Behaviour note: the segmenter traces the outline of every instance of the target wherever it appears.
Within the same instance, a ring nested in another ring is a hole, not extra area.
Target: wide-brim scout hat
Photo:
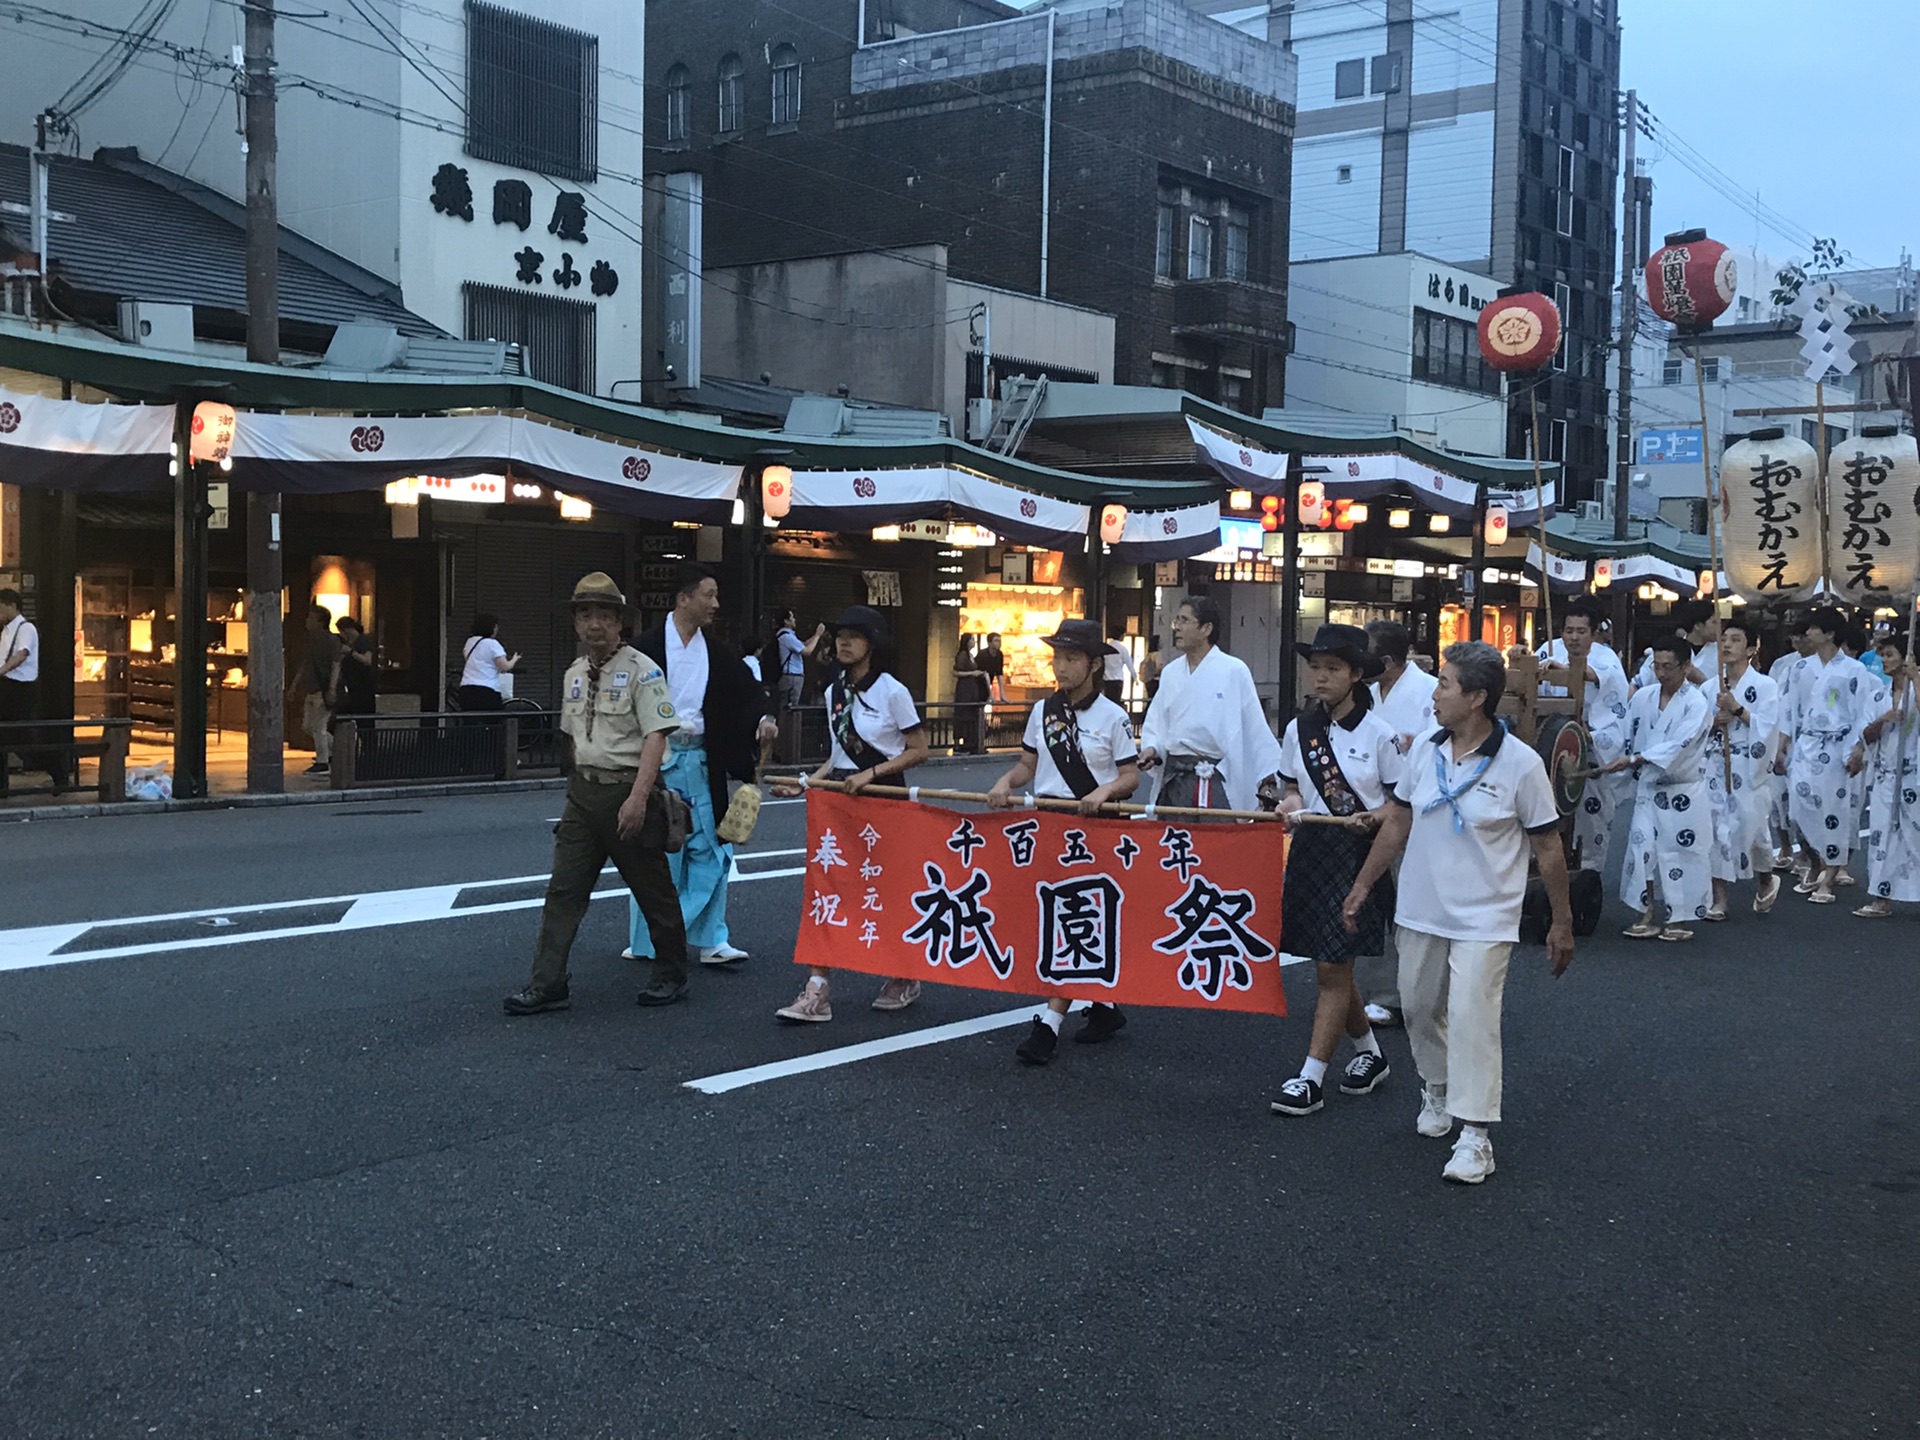
[[[1367,633],[1359,627],[1341,624],[1322,624],[1311,642],[1297,642],[1294,648],[1300,657],[1310,659],[1315,655],[1332,655],[1345,661],[1359,672],[1361,678],[1370,680],[1384,672],[1384,662],[1369,650]]]
[[[624,615],[630,613],[631,607],[612,577],[604,572],[593,572],[581,577],[566,605],[570,610],[589,605],[603,605],[612,607]]]
[[[842,630],[849,630],[862,635],[872,644],[882,644],[888,639],[889,631],[885,618],[876,610],[867,606],[852,606],[845,609],[839,618],[828,626],[829,631],[836,634]]]
[[[1097,660],[1118,652],[1116,647],[1107,642],[1097,622],[1087,619],[1069,619],[1063,621],[1054,635],[1043,637],[1043,643],[1056,649],[1064,648],[1077,650]]]

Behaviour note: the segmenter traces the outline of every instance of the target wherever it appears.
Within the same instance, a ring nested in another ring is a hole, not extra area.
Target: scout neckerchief
[[[1504,737],[1505,723],[1497,719],[1493,722],[1494,732],[1480,750],[1480,762],[1473,772],[1456,786],[1451,784],[1448,752],[1451,742],[1451,732],[1443,732],[1435,738],[1436,773],[1439,795],[1422,808],[1422,814],[1430,813],[1444,804],[1450,807],[1453,828],[1456,834],[1464,833],[1465,821],[1457,800],[1474,786],[1490,767],[1496,742]]]
[[[1358,814],[1364,807],[1344,775],[1330,743],[1331,713],[1324,704],[1315,704],[1301,715],[1298,722],[1298,735],[1304,762],[1318,791],[1330,814],[1342,817]],[[1352,696],[1354,708],[1351,714],[1354,721],[1367,710],[1369,703],[1368,691],[1356,685]]]
[[[850,687],[844,674],[835,679],[829,691],[832,730],[836,743],[857,771],[875,768],[888,758],[868,743],[856,730],[853,723],[856,704],[865,704],[860,694],[877,680],[879,672],[873,670],[858,687]]]
[[[593,735],[595,716],[597,707],[596,703],[601,673],[606,661],[595,662],[590,655],[587,659],[587,686],[586,709],[584,722],[585,738],[590,740]]]
[[[1069,702],[1064,692],[1057,691],[1042,703],[1043,738],[1055,767],[1076,798],[1083,798],[1097,788],[1099,783],[1088,765],[1081,747],[1078,718],[1081,711],[1091,706],[1101,693],[1096,688],[1081,706]]]

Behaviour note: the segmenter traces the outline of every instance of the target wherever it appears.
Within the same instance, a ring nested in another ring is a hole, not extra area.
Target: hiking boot
[[[777,1018],[794,1023],[825,1023],[832,1019],[828,988],[825,984],[816,987],[809,983],[803,989],[794,1002],[776,1012]]]
[[[1038,1017],[1031,1019],[1030,1032],[1016,1049],[1016,1056],[1024,1063],[1037,1066],[1044,1065],[1051,1059],[1057,1045],[1058,1037],[1055,1030]]]
[[[1322,1086],[1303,1076],[1297,1076],[1285,1082],[1281,1088],[1280,1097],[1271,1102],[1270,1108],[1273,1113],[1295,1116],[1304,1116],[1318,1111],[1323,1105]]]
[[[1109,1039],[1126,1026],[1127,1018],[1117,1006],[1096,1003],[1087,1011],[1085,1021],[1073,1038],[1075,1043],[1082,1044],[1100,1043]]]
[[[1390,1068],[1382,1055],[1374,1053],[1362,1053],[1354,1056],[1345,1068],[1339,1088],[1343,1094],[1360,1095],[1371,1093],[1390,1076]]]
[[[529,985],[507,996],[503,1005],[505,1013],[511,1016],[523,1016],[570,1008],[569,989],[563,984],[556,989],[544,990]]]
[[[891,979],[886,981],[878,995],[872,1002],[871,1009],[891,1012],[905,1009],[919,999],[922,983],[916,980]]]

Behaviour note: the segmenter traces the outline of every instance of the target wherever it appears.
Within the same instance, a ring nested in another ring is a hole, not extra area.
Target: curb
[[[89,802],[38,806],[14,810],[0,809],[0,825],[42,820],[96,818],[304,806],[563,790],[567,782],[563,775],[524,780],[452,782],[274,794],[238,794],[166,801]],[[973,755],[934,756],[923,762],[923,767],[934,768],[991,760],[1014,754],[1010,751]]]

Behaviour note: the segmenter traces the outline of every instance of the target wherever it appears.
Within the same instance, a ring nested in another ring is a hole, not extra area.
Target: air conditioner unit
[[[981,442],[991,434],[993,424],[994,402],[986,398],[972,398],[967,401],[967,414],[966,437],[969,442]]]
[[[1607,507],[1604,501],[1597,500],[1591,500],[1580,503],[1580,521],[1595,525],[1602,522],[1607,518],[1606,513]]]
[[[195,346],[192,305],[123,299],[119,305],[119,327],[123,339],[129,343],[145,347],[177,351],[192,352]]]

